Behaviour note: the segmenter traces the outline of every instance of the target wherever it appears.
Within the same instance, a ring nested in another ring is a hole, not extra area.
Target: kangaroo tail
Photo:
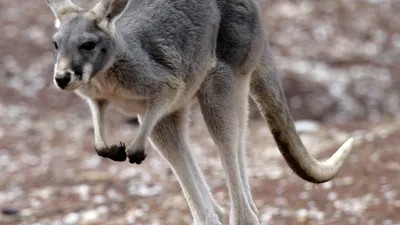
[[[322,183],[333,179],[339,172],[352,148],[353,138],[348,139],[329,159],[323,162],[318,161],[309,154],[296,131],[293,120],[288,107],[283,89],[277,75],[274,61],[267,48],[259,68],[253,72],[250,85],[250,95],[257,105],[263,117],[267,122],[279,149],[287,163],[297,175],[307,181],[315,183]]]

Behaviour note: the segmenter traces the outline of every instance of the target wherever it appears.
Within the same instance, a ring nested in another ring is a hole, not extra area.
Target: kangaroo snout
[[[69,71],[66,71],[62,72],[58,72],[55,77],[55,82],[58,87],[62,89],[66,88],[69,83],[70,83],[72,75],[74,75]]]

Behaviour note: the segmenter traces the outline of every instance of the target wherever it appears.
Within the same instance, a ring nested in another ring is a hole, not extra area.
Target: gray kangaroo
[[[226,179],[231,201],[231,207],[229,220],[231,225],[250,225],[259,224],[257,217],[258,211],[252,199],[245,161],[248,105],[249,94],[255,101],[263,117],[267,121],[276,143],[287,163],[299,177],[309,182],[320,183],[333,179],[340,170],[352,148],[352,137],[327,161],[319,162],[308,153],[297,133],[271,55],[260,8],[256,0],[101,0],[88,10],[76,5],[69,0],[46,0],[55,16],[58,29],[53,38],[56,55],[54,74],[55,85],[62,90],[73,91],[87,101],[90,107],[93,119],[95,148],[98,155],[117,161],[124,161],[127,157],[130,163],[140,164],[146,157],[147,139],[169,164],[177,177],[196,224],[219,225],[223,224],[224,213],[213,197],[201,171],[190,150],[188,130],[188,105],[192,99],[197,98],[208,129],[218,148]],[[138,115],[140,126],[136,136],[130,144],[108,145],[105,140],[104,115],[109,102],[127,114]]]

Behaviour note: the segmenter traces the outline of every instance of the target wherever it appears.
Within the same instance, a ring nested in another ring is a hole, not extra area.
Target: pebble
[[[33,191],[32,195],[39,197],[42,199],[47,199],[52,196],[54,192],[54,188],[52,187],[44,187],[38,190]]]
[[[15,208],[11,208],[7,207],[8,208],[3,208],[2,210],[2,214],[5,215],[15,215],[19,213],[19,210]]]
[[[77,193],[82,201],[87,201],[89,198],[90,186],[85,184],[84,184],[74,187],[75,192]]]
[[[92,223],[98,220],[100,216],[100,213],[96,210],[87,210],[89,211],[85,211],[82,215],[82,217],[81,222],[85,224]]]
[[[104,203],[106,200],[106,198],[102,195],[96,195],[94,198],[94,202],[98,204]]]
[[[308,212],[307,210],[303,208],[303,209],[298,210],[296,213],[296,217],[298,221],[298,222],[303,223],[307,220],[308,216]]]
[[[324,189],[331,189],[333,186],[333,182],[331,181],[330,181],[323,183],[322,186]]]
[[[111,180],[112,178],[112,177],[108,172],[104,171],[85,171],[78,174],[78,179],[82,182],[106,182]]]
[[[318,123],[314,121],[310,120],[299,120],[295,122],[296,131],[300,133],[309,133],[316,132],[320,127]]]
[[[310,196],[308,192],[302,192],[299,194],[299,198],[303,200],[305,200],[309,198]]]
[[[92,169],[96,168],[100,165],[102,161],[101,157],[98,156],[98,155],[94,155],[88,159],[84,160],[83,164],[83,168],[88,169]]]
[[[328,195],[328,200],[333,201],[337,199],[337,193],[335,192],[330,192]]]
[[[63,221],[66,225],[70,225],[75,224],[79,221],[80,217],[81,216],[77,213],[71,213],[67,214],[63,219]]]

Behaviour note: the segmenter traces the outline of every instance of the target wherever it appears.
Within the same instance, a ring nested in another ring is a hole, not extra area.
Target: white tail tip
[[[353,146],[354,138],[352,137],[348,139],[342,146],[342,148],[347,149],[349,151],[351,150]]]
[[[332,157],[328,160],[330,165],[333,167],[338,166],[336,167],[341,167],[344,163],[347,157],[351,151],[353,146],[354,139],[355,138],[351,137],[334,153]]]

